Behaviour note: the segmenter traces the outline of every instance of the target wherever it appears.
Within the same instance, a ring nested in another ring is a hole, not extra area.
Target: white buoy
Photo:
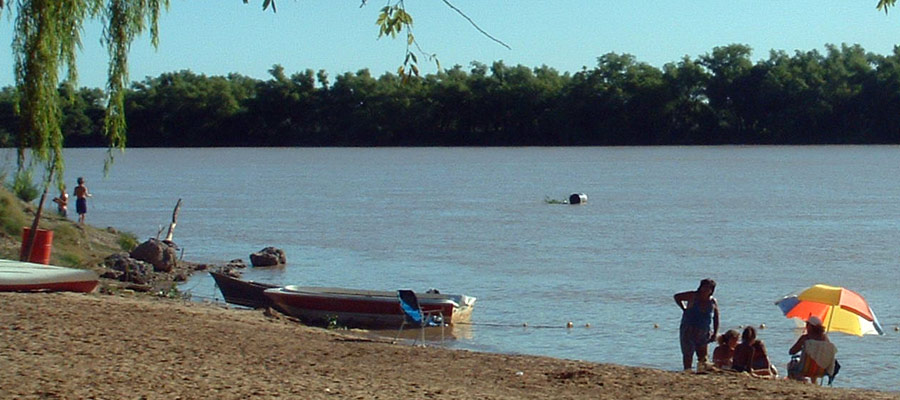
[[[568,328],[572,328],[574,326],[573,322],[569,321],[568,323],[567,321],[566,327]]]

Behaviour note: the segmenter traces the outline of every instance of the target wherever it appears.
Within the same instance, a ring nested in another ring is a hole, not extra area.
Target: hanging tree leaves
[[[153,47],[158,45],[158,21],[161,9],[168,9],[169,0],[19,0],[15,3],[16,20],[13,47],[15,62],[15,75],[21,125],[17,137],[17,166],[20,173],[33,164],[41,162],[49,172],[46,180],[48,184],[54,179],[61,184],[64,168],[62,153],[63,143],[59,91],[61,71],[66,70],[66,77],[63,83],[74,87],[77,81],[76,53],[81,47],[80,36],[85,20],[98,19],[104,23],[103,40],[109,55],[107,90],[107,103],[103,133],[109,140],[110,148],[105,167],[112,161],[112,149],[124,149],[126,142],[126,123],[124,111],[124,99],[128,76],[128,53],[133,40],[149,28]],[[404,0],[389,0],[387,6],[382,9],[376,23],[380,28],[379,36],[406,33],[406,57],[398,72],[406,78],[419,75],[418,58],[412,48],[425,55],[416,41],[412,31],[413,18],[406,11]],[[483,34],[504,46],[508,46],[485,32],[448,0],[441,0],[449,7],[461,15]],[[275,0],[262,0],[262,8],[276,10]],[[8,1],[0,0],[0,11],[14,7]],[[33,155],[31,162],[26,164],[26,149],[30,149]],[[428,58],[437,61],[434,55],[425,54]],[[366,5],[366,0],[361,0],[361,7]]]
[[[115,148],[124,149],[126,142],[126,123],[124,111],[125,88],[127,84],[128,72],[128,52],[135,37],[144,32],[149,23],[152,46],[158,47],[158,21],[161,8],[168,8],[169,0],[110,0],[103,15],[103,19],[109,22],[105,25],[103,38],[110,58],[107,85],[108,102],[105,115],[104,134],[109,140],[111,150]],[[108,169],[112,156],[110,151],[104,169]]]
[[[61,83],[60,72],[65,71],[64,84],[74,86],[77,81],[77,53],[81,46],[80,38],[85,20],[100,19],[105,25],[103,38],[110,56],[109,67],[107,115],[104,133],[108,138],[111,148],[125,148],[124,92],[127,79],[127,55],[131,42],[149,26],[153,44],[157,44],[158,35],[157,22],[161,8],[168,7],[168,0],[18,0],[13,45],[20,125],[17,137],[17,165],[20,172],[32,164],[43,163],[49,173],[46,181],[61,181],[64,168],[62,153],[63,139],[60,127],[61,121],[59,87]],[[30,148],[33,158],[29,164],[26,160],[25,150]],[[11,4],[0,1],[0,9],[11,8]]]
[[[394,38],[404,30],[406,34],[406,52],[403,64],[398,69],[398,74],[406,81],[413,76],[419,76],[418,59],[416,52],[435,62],[437,69],[441,69],[440,63],[435,54],[427,54],[420,46],[413,33],[413,18],[406,10],[405,0],[391,0],[380,11],[376,24],[379,28],[379,38],[383,36],[388,35]],[[480,27],[467,15],[448,0],[442,0],[444,4],[469,22],[477,31],[493,41],[509,49],[507,44],[491,35]],[[361,7],[366,5],[366,0],[362,0]]]

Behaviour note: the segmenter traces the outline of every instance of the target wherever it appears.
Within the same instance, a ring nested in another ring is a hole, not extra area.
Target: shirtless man
[[[74,194],[76,198],[76,210],[79,216],[78,222],[83,225],[85,219],[85,215],[87,211],[87,203],[86,199],[92,196],[88,191],[87,187],[84,184],[84,178],[80,176],[77,180],[78,186],[74,189]]]

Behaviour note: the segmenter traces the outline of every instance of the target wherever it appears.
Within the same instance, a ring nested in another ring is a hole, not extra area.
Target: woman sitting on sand
[[[713,360],[715,367],[723,369],[731,369],[733,360],[734,352],[740,337],[740,333],[736,330],[732,329],[717,337],[718,346],[714,349],[713,356]]]
[[[777,371],[774,366],[770,363],[764,343],[756,338],[756,329],[751,326],[747,326],[743,331],[740,344],[735,347],[732,368],[738,372],[749,372],[752,376],[773,377],[777,377]]]

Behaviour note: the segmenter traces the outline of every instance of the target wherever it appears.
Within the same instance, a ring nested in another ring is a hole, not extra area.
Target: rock
[[[255,267],[273,266],[286,264],[286,257],[283,250],[272,247],[266,247],[258,252],[250,254],[251,265]]]
[[[130,254],[131,257],[138,260],[147,262],[153,265],[155,271],[164,272],[171,272],[177,265],[177,245],[170,241],[161,241],[151,238],[136,247]]]
[[[247,267],[246,263],[241,259],[233,259],[226,264],[225,267],[229,268],[242,269]]]
[[[218,272],[226,275],[231,277],[240,279],[242,276],[242,272],[237,269],[234,268],[227,265],[217,269]]]
[[[150,264],[132,258],[126,253],[117,253],[109,256],[104,260],[104,265],[108,270],[101,275],[104,278],[139,284],[144,284],[149,281],[153,268]]]

